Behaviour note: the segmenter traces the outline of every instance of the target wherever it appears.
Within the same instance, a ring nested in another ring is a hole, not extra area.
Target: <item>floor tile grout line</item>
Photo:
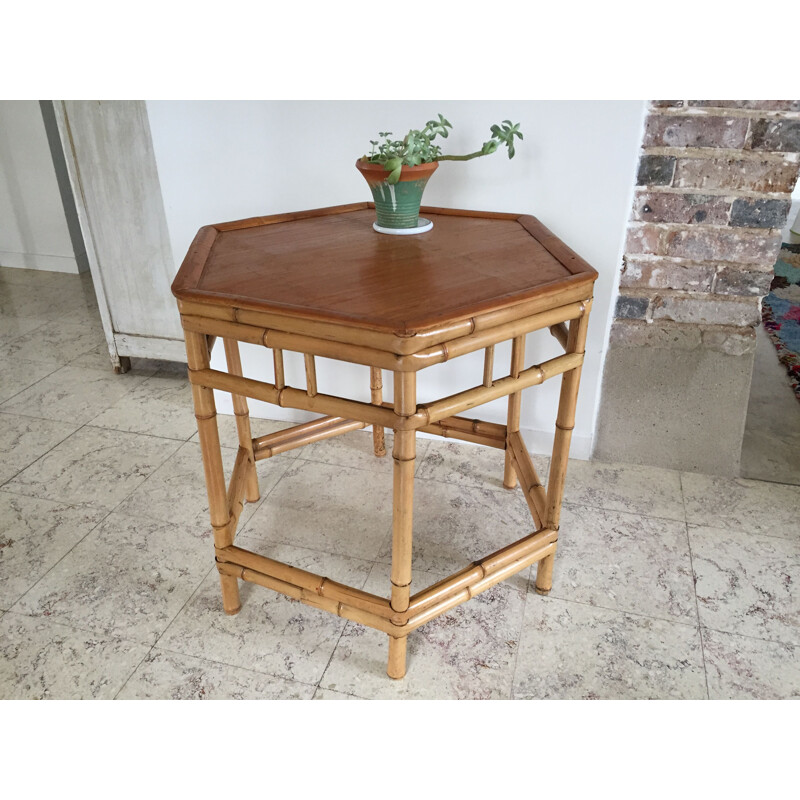
[[[345,619],[339,635],[328,659],[323,670],[321,671],[320,676],[315,686],[314,694],[319,690],[325,675],[333,660],[336,651],[341,641],[345,631],[351,623],[351,621]]]
[[[701,616],[699,610],[699,601],[697,595],[697,574],[694,568],[693,559],[693,554],[691,542],[691,538],[689,534],[689,527],[688,522],[685,525],[686,538],[689,550],[690,566],[692,573],[692,588],[695,600],[698,624],[698,633],[700,638],[701,650],[707,698],[710,699],[710,693],[708,681],[708,671],[705,654],[705,648],[704,639],[702,631]],[[681,490],[683,494],[682,483],[681,485]]]
[[[224,667],[245,671],[257,676],[271,678],[289,683],[295,683],[312,689],[316,689],[316,685],[305,681],[276,674],[228,662],[184,652],[167,647],[155,644],[152,649],[156,649],[162,652],[185,658],[193,659]]]
[[[549,600],[557,600],[561,602],[574,603],[579,605],[597,609],[631,616],[644,619],[649,619],[679,625],[685,628],[693,628],[697,629],[699,626],[699,620],[693,623],[681,621],[680,619],[672,617],[664,617],[607,606],[595,604],[590,602],[562,597],[551,591],[547,597]]]
[[[150,477],[149,475],[139,484],[124,498],[107,512],[101,519],[54,564],[44,573],[15,601],[14,605],[20,602],[29,593],[48,575],[90,535],[112,515],[138,488],[143,483]],[[59,501],[41,497],[38,495],[24,495],[18,492],[15,493],[5,489],[6,483],[0,486],[0,490],[18,496],[33,497],[36,499],[68,505],[78,508],[84,508],[88,506],[91,510],[96,508],[100,513],[106,509],[86,503],[81,504],[77,504]],[[174,453],[170,453],[153,471],[154,472],[162,466]],[[82,430],[87,425],[83,424],[78,430]],[[79,431],[75,431],[71,436]]]
[[[44,497],[38,494],[28,494],[8,488],[8,484],[20,474],[34,465],[42,458],[50,453],[61,444],[84,428],[91,427],[95,430],[107,430],[89,425],[85,423],[63,440],[18,473],[0,486],[0,491],[21,496],[33,497],[37,499],[69,505],[77,507],[83,507],[88,506],[102,512],[106,508],[90,502],[76,503],[72,501],[65,500],[61,500]],[[139,484],[117,504],[109,509],[109,514],[115,512],[152,474],[163,466],[182,445],[179,445],[158,464]],[[163,441],[177,442],[180,440],[168,439],[161,437],[150,436],[147,434],[128,434],[128,432],[122,432],[128,435],[139,436],[146,436],[159,439]],[[98,451],[90,451],[87,455]]]
[[[340,690],[333,690],[325,688],[322,688],[318,686],[315,690],[314,694],[312,695],[311,700],[319,699],[321,700],[324,698],[317,698],[317,692],[326,692],[330,691],[344,696],[344,697],[351,698],[357,700],[366,700],[368,701],[372,698],[365,698],[351,692],[347,692]]]
[[[124,689],[132,678],[149,657],[156,645],[151,645],[145,654],[128,675],[120,687],[111,699],[113,700],[117,700]]]
[[[87,426],[83,424],[76,429],[72,431],[66,436],[43,453],[39,455],[36,459],[15,473],[12,477],[0,484],[0,489],[14,494],[22,494],[19,492],[13,492],[5,488],[10,482],[14,480],[23,472],[33,466],[74,435]],[[63,502],[63,504],[70,504],[62,501],[54,501],[57,502]],[[49,499],[47,498],[37,498],[40,499]],[[39,418],[31,418],[34,419],[41,419]]]
[[[133,431],[111,426],[93,425],[92,423],[96,417],[85,424],[85,427],[101,430],[112,431],[118,433],[123,433],[139,435],[171,441],[177,441],[182,443],[186,443],[190,440],[191,436],[187,438],[183,438],[175,436],[167,436],[139,431]],[[97,415],[98,417],[105,413],[105,409]]]
[[[30,330],[10,340],[0,347],[0,350],[5,349],[5,347],[10,346],[20,339],[35,333],[47,325],[51,325],[59,321],[57,316],[52,319],[47,319],[40,325],[38,325]],[[12,317],[17,318],[21,317],[26,318],[30,316],[37,319],[37,315],[11,315]],[[0,314],[0,316],[7,316],[4,314]],[[27,284],[21,283],[19,285],[25,285]],[[32,360],[30,359],[22,359],[25,360]]]
[[[141,435],[150,436],[154,438],[163,438],[172,440],[187,441],[194,435],[195,431],[186,439],[177,439],[173,437],[160,436],[156,434],[113,428],[108,426],[92,425],[92,422],[112,408],[121,400],[128,395],[126,394],[103,409],[94,416],[82,423],[81,428],[86,426],[104,430],[111,430],[124,433],[134,433]],[[4,414],[10,416],[17,416],[50,422],[69,423],[71,420],[60,418],[47,417],[3,408],[6,403],[13,399],[12,397],[0,404],[0,414]],[[13,396],[15,397],[30,388],[36,384],[32,384]],[[128,389],[128,394],[137,387],[133,386]],[[54,373],[51,373],[40,380],[43,380]]]
[[[782,536],[774,534],[761,530],[754,530],[751,528],[731,526],[720,527],[719,525],[713,525],[695,522],[687,522],[688,528],[706,528],[727,533],[737,534],[750,537],[754,536],[763,536],[771,540],[775,540],[787,542],[794,542],[796,536]]]
[[[3,412],[3,408],[4,405],[20,395],[21,394],[39,383],[59,370],[63,368],[62,366],[56,366],[48,373],[32,383],[19,390],[19,391],[0,402],[0,412]],[[38,364],[40,362],[30,362]],[[13,412],[4,412],[5,413],[15,413]],[[22,360],[29,361],[26,359],[20,359]],[[50,366],[49,364],[44,366]]]
[[[795,642],[788,642],[784,640],[770,639],[732,631],[701,624],[701,628],[714,633],[718,633],[724,635],[744,638],[753,641],[793,648],[800,650],[800,638]]]
[[[78,428],[65,435],[64,437],[58,441],[32,461],[21,468],[7,479],[0,484],[0,490],[2,490],[4,486],[14,480],[24,471],[38,462],[42,458],[47,455],[53,450],[84,427],[86,426],[83,425]],[[36,419],[40,421],[44,421],[39,418],[25,417],[28,419]],[[54,421],[57,422],[64,422],[62,421]]]
[[[522,613],[520,621],[519,635],[519,639],[517,643],[517,650],[514,661],[514,665],[511,672],[511,683],[507,700],[514,700],[514,688],[516,681],[517,671],[519,667],[519,661],[523,636],[525,627],[525,614],[532,577],[533,565],[528,566],[529,574],[526,583],[526,590],[523,597]]]
[[[42,623],[58,625],[72,629],[81,633],[90,635],[94,637],[112,639],[119,642],[148,648],[153,646],[150,642],[123,636],[112,631],[87,627],[62,617],[51,615],[39,615],[27,613],[21,610],[8,609],[7,614],[19,616]]]
[[[123,685],[115,695],[113,699],[117,699],[131,678],[158,645],[158,643],[199,590],[203,583],[208,577],[214,569],[212,565],[207,572],[202,576],[195,587],[179,610],[177,611],[167,623],[161,633],[157,635],[155,640],[144,657],[130,674]]]
[[[141,382],[130,387],[127,393],[114,402],[109,406],[99,412],[86,423],[89,425],[103,415],[115,407],[121,402],[130,398],[130,395],[138,388],[144,385],[153,378],[159,377],[158,370],[152,374],[145,376],[140,376],[144,379]],[[181,441],[188,441],[194,436],[197,431],[196,425],[192,425],[193,429],[187,438],[180,438]],[[112,430],[117,430],[121,432],[134,432],[107,426],[95,425],[94,427],[104,428]],[[186,379],[183,383],[190,389],[191,384]],[[180,437],[160,437],[172,439]],[[149,435],[157,436],[157,434],[144,434]],[[183,408],[181,405],[181,413],[183,413]],[[128,374],[135,371],[131,370]]]

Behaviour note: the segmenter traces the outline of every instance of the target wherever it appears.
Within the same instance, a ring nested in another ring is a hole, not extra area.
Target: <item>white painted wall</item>
[[[39,103],[26,101],[0,101],[0,266],[78,273],[79,269],[69,231]]]
[[[520,123],[525,138],[510,162],[503,153],[465,163],[443,163],[426,188],[423,204],[533,214],[599,271],[572,447],[574,457],[589,458],[611,308],[615,296],[627,220],[629,216],[645,108],[643,101],[439,101],[314,101],[196,102],[154,101],[147,104],[176,271],[198,228],[205,224],[371,199],[366,184],[353,165],[380,129],[401,135],[442,112],[454,126],[444,152],[471,152],[490,136],[489,125],[507,118]],[[525,393],[520,424],[532,451],[549,452],[560,382],[552,381]],[[482,352],[422,372],[418,383],[421,401],[481,382]],[[319,360],[318,373],[320,392],[347,392],[356,399],[369,401],[368,369]],[[271,360],[260,347],[242,346],[244,372],[255,378],[272,379]],[[528,336],[528,365],[558,354],[558,344],[545,332]],[[310,415],[252,402],[254,415],[303,421]],[[505,422],[505,402],[497,401],[480,409],[481,418]],[[287,380],[304,387],[302,360],[299,356],[287,365]],[[509,358],[509,349],[498,348],[495,360],[497,377]],[[220,411],[233,412],[227,394],[217,396]],[[215,348],[214,365],[223,364],[222,352]]]

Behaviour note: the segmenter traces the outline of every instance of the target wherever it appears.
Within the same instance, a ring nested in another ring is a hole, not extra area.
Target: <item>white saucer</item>
[[[413,235],[423,233],[431,230],[433,226],[433,222],[429,220],[420,217],[418,220],[418,226],[413,228],[388,228],[377,225],[377,222],[373,223],[373,228],[378,232],[393,235]]]

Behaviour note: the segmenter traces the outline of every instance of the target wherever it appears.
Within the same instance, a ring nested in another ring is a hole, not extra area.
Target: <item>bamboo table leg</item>
[[[416,444],[416,432],[412,430],[395,430],[393,449],[393,533],[391,579],[391,606],[394,611],[405,612],[409,606],[411,575],[413,506],[413,488]],[[408,416],[416,412],[416,372],[394,372],[394,411],[401,416]],[[406,653],[407,635],[399,637],[389,636],[389,654],[387,672],[390,678],[399,679],[404,677],[406,669]]]
[[[375,405],[382,405],[382,372],[381,368],[375,367],[370,367],[371,379],[371,402]],[[373,424],[373,446],[375,455],[381,457],[386,455],[384,431],[384,427]]]
[[[248,502],[256,502],[260,498],[253,446],[248,405],[245,395],[231,394],[236,421],[239,442],[239,446],[247,450],[250,456],[250,467],[248,471],[246,498]],[[238,342],[237,340],[225,338],[223,341],[229,373],[238,376],[242,377],[242,370]]]
[[[563,374],[556,424],[556,428],[547,490],[546,523],[548,528],[555,531],[559,530],[561,509],[572,431],[574,427],[577,398],[581,373],[580,365]],[[583,315],[570,322],[566,353],[584,353],[587,332],[590,303],[587,303]],[[538,594],[547,595],[552,587],[552,578],[555,555],[555,551],[543,559],[538,563],[535,589]]]
[[[192,384],[192,391],[206,481],[211,522],[214,533],[215,546],[219,549],[233,545],[233,533],[231,529],[225,479],[222,461],[213,389]],[[211,369],[207,339],[204,334],[185,331],[186,350],[189,370]],[[226,614],[236,614],[241,608],[238,580],[235,576],[220,574],[223,605]]]
[[[507,435],[519,431],[521,404],[521,390],[508,395]],[[523,335],[514,338],[512,342],[510,376],[517,379],[524,366],[525,336]],[[515,489],[517,482],[517,477],[514,470],[510,451],[507,446],[505,458],[505,464],[503,486],[508,489]]]

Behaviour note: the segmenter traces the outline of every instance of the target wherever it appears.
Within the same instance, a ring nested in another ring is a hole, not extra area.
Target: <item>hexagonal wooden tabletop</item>
[[[406,335],[550,294],[555,297],[566,288],[588,288],[598,273],[532,216],[429,208],[422,208],[421,215],[435,223],[432,230],[421,235],[395,236],[378,233],[371,228],[376,216],[372,204],[362,203],[206,226],[199,231],[171,287],[177,299],[270,311]]]

